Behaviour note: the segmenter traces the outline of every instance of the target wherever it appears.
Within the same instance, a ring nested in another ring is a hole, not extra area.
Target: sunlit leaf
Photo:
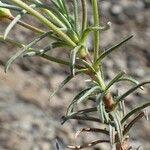
[[[77,46],[77,47],[72,50],[71,49],[70,56],[70,67],[72,76],[74,76],[75,72],[75,67],[76,57],[78,52],[80,48],[80,46]]]
[[[103,52],[97,60],[96,63],[97,63],[107,56],[108,55],[121,46],[123,45],[121,44],[123,44],[129,40],[134,36],[132,35],[128,37],[123,40],[119,43],[114,46],[113,46],[107,50]]]
[[[131,111],[127,114],[126,115],[121,121],[121,123],[123,123],[129,118],[136,113],[141,111],[145,108],[150,106],[150,102],[144,104],[143,105],[136,108]]]
[[[16,59],[17,58],[21,55],[27,50],[33,46],[38,42],[44,38],[50,33],[48,32],[40,36],[34,40],[26,46],[20,51],[19,51],[9,59],[5,66],[5,72],[7,72],[7,71],[10,66]]]
[[[63,81],[55,90],[54,90],[52,94],[51,94],[49,99],[50,99],[55,95],[68,83],[73,77],[74,76],[70,75],[64,80]]]
[[[123,130],[123,135],[126,135],[136,122],[144,116],[144,112],[142,112],[136,116],[131,122],[130,120],[130,124],[129,122],[125,127],[124,132]]]
[[[125,72],[121,72],[117,74],[108,84],[105,89],[105,92],[116,82],[125,74]]]
[[[126,97],[131,94],[136,90],[146,84],[150,84],[150,81],[146,81],[144,82],[143,82],[137,85],[130,89],[122,95],[117,98],[116,101],[118,103],[124,99]]]
[[[138,83],[140,82],[135,79],[131,77],[125,76],[126,77],[121,77],[121,78],[117,80],[117,82],[124,81],[128,81],[136,85],[140,84]],[[143,90],[145,89],[143,87],[139,87]]]
[[[27,13],[27,11],[23,10],[22,9],[21,13],[16,16],[11,22],[6,29],[4,34],[4,38],[5,40],[7,36],[11,30],[17,23],[22,17],[23,15]],[[31,7],[35,7],[35,5],[31,5]]]

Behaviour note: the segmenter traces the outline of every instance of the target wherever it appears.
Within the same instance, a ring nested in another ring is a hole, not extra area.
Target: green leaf
[[[113,118],[114,123],[117,133],[120,143],[122,140],[123,135],[122,131],[121,120],[117,113],[118,112],[113,111],[111,112],[110,113]]]
[[[67,120],[72,119],[80,120],[89,121],[96,122],[102,124],[101,120],[98,118],[93,117],[89,116],[85,115],[87,116],[83,115],[85,116],[81,116],[75,115],[74,117],[74,114],[69,115],[71,116],[64,116],[66,117],[63,116],[62,120],[63,118],[63,120],[61,124],[64,124]]]
[[[57,0],[57,3],[59,7],[64,14],[66,14],[66,13],[62,0]]]
[[[17,11],[21,11],[22,10],[18,7],[13,5],[8,5],[10,4],[2,3],[0,0],[0,8],[5,8],[11,10]]]
[[[126,114],[126,109],[124,101],[120,101],[119,103],[120,109],[120,113],[123,118]]]
[[[83,90],[76,95],[69,106],[68,105],[67,111],[66,115],[67,113],[67,116],[71,114],[73,110],[74,105],[78,99],[80,99],[85,93],[91,89],[92,88],[87,88]]]
[[[38,37],[33,41],[23,48],[23,50],[19,51],[9,59],[5,66],[5,72],[7,72],[7,71],[10,66],[16,59],[17,58],[21,55],[27,50],[33,46],[38,42],[42,40],[44,38],[49,35],[49,32],[48,32],[46,33],[45,33]]]
[[[24,57],[28,57],[39,56],[44,54],[53,49],[60,47],[65,47],[66,49],[67,46],[70,47],[67,45],[64,44],[66,43],[60,42],[55,42],[49,45],[43,49],[38,50],[32,49],[28,50],[23,56]]]
[[[79,34],[79,21],[78,8],[78,4],[77,0],[73,0],[73,7],[74,17],[74,21],[75,23],[74,28],[77,34],[78,32]]]
[[[150,102],[144,104],[143,105],[136,108],[131,111],[127,114],[126,115],[121,121],[122,124],[129,118],[136,113],[141,111],[145,108],[150,106]]]
[[[126,97],[129,95],[142,86],[146,84],[150,84],[150,81],[147,81],[143,82],[135,86],[126,92],[122,95],[116,99],[117,104],[121,101]]]
[[[123,40],[119,43],[114,46],[113,46],[107,50],[103,52],[100,56],[96,61],[96,63],[100,63],[98,62],[100,61],[106,57],[108,55],[121,46],[126,42],[132,38],[134,36],[132,35],[128,37]]]
[[[109,130],[110,140],[111,146],[113,146],[115,142],[115,133],[116,135],[115,129],[110,123],[109,125]]]
[[[117,82],[124,81],[128,81],[136,85],[140,84],[138,83],[140,82],[136,80],[131,77],[127,77],[129,76],[125,77],[121,77],[120,80],[119,78]],[[145,89],[143,87],[139,87],[143,90]]]
[[[100,90],[99,87],[100,86],[95,86],[93,87],[92,87],[85,89],[78,93],[72,101],[67,110],[67,114],[71,114],[71,113],[73,109],[74,105],[82,102],[85,102],[90,95],[94,92],[98,90]]]
[[[7,36],[11,30],[17,23],[22,17],[23,15],[27,13],[27,11],[26,10],[22,10],[21,13],[16,16],[11,22],[6,29],[4,34],[4,38],[5,40]],[[35,6],[36,5],[32,5],[30,6],[34,8]]]
[[[125,73],[126,72],[121,72],[117,74],[108,84],[105,89],[105,91],[106,93],[108,89],[121,78]]]
[[[78,103],[84,102],[87,98],[88,97],[94,92],[98,90],[99,90],[99,93],[100,91],[101,93],[100,88],[99,86],[95,86],[93,87],[86,92],[85,91],[84,95],[77,100],[74,101]]]
[[[92,112],[96,112],[97,111],[97,107],[92,107],[94,108],[89,108],[81,110],[78,111],[71,114],[72,115],[74,116],[79,115],[87,114]],[[67,115],[69,114],[68,112]]]
[[[105,109],[103,101],[103,94],[99,94],[96,99],[97,104],[97,108],[100,118],[100,119],[102,122],[103,124],[105,122],[105,118],[104,113]]]
[[[72,51],[71,49],[70,56],[70,68],[72,76],[74,76],[75,72],[75,67],[76,57],[78,52],[80,48],[80,46],[75,47]]]
[[[49,99],[50,99],[60,91],[70,80],[74,78],[74,76],[70,75],[67,77],[66,78],[66,79],[62,81],[62,82],[53,92],[50,96]],[[82,69],[80,72],[80,70],[76,72],[75,75],[79,75],[78,74],[82,73]]]
[[[49,99],[50,99],[55,95],[68,83],[73,77],[74,76],[70,75],[64,80],[63,81],[53,92],[50,96]]]
[[[126,125],[124,131],[123,130],[123,135],[126,135],[136,122],[138,122],[138,120],[142,118],[143,116],[144,118],[144,112],[142,112],[138,114],[131,122]]]
[[[57,0],[58,3],[61,10],[64,15],[65,17],[66,15],[67,20],[68,18],[70,22],[70,19],[66,5],[64,1],[65,0]]]
[[[7,36],[11,30],[17,23],[21,18],[23,16],[20,14],[16,16],[13,20],[12,22],[11,20],[11,22],[6,29],[4,35],[4,39],[8,38],[7,37]]]
[[[50,7],[50,9],[53,13],[56,17],[57,16],[58,19],[62,21],[60,22],[63,22],[63,24],[66,24],[64,25],[70,29],[72,28],[70,23],[68,19],[67,21],[67,18],[59,11],[57,10],[59,9],[55,9],[51,7]]]

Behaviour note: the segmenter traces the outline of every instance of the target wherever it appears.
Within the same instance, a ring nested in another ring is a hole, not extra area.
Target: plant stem
[[[99,55],[99,45],[100,35],[99,30],[95,31],[94,32],[94,61],[95,63]],[[99,26],[99,17],[98,4],[97,0],[92,0],[93,12],[93,17],[94,25],[95,27]]]
[[[102,90],[105,90],[106,86],[103,79],[101,75],[101,74],[100,70],[99,72],[97,72],[96,76],[99,84]]]
[[[20,0],[10,0],[13,2],[17,5],[23,9],[24,9],[29,13],[34,16],[44,24],[55,33],[59,36],[71,46],[74,47],[76,46],[76,42],[75,44],[66,34],[61,31],[60,30],[59,28],[52,23],[46,18],[43,16],[38,12],[32,8],[30,7],[25,3]]]
[[[46,32],[42,30],[31,25],[19,20],[17,23],[18,24],[30,30],[39,34],[42,34]],[[8,18],[9,20],[13,20],[14,18],[14,16],[9,16]]]
[[[86,0],[81,0],[82,6],[82,31],[84,31],[87,27],[87,4]]]

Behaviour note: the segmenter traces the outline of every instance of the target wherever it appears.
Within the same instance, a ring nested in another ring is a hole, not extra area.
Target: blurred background
[[[4,73],[4,66],[8,59],[18,50],[12,44],[0,42],[0,47],[0,150],[55,150],[56,136],[63,150],[67,144],[78,144],[95,140],[96,140],[101,136],[98,134],[92,134],[90,133],[81,135],[78,139],[74,140],[75,132],[84,127],[98,127],[100,124],[78,121],[70,121],[61,126],[61,116],[65,114],[66,109],[69,103],[77,92],[85,86],[85,83],[82,76],[79,77],[73,80],[58,94],[50,101],[48,101],[49,95],[69,73],[69,69],[65,67],[45,60],[37,57],[31,58],[20,58],[13,64],[7,74]],[[108,82],[117,73],[121,70],[125,70],[130,75],[141,82],[150,78],[150,0],[101,0],[99,5],[101,13],[101,24],[105,25],[108,21],[112,21],[112,25],[111,29],[101,34],[101,49],[105,50],[117,42],[129,35],[133,34],[135,37],[104,60],[105,75]],[[130,132],[131,142],[133,149],[139,148],[141,150],[150,150],[150,123],[144,118],[138,122]],[[126,102],[129,109],[131,109],[149,100],[150,100],[150,86],[146,86],[144,91],[139,90],[130,96],[127,97]],[[16,39],[24,43],[28,43],[35,36],[32,32],[17,25],[9,35],[11,38]],[[44,27],[33,18],[24,17],[23,19],[27,22],[44,29]],[[104,145],[102,144],[88,150],[110,150],[109,145]],[[5,29],[9,22],[10,21],[0,21],[0,34],[3,34]],[[122,90],[119,90],[119,94],[125,92],[130,85],[124,83],[117,85]],[[66,58],[66,55],[63,50],[51,51],[51,55],[57,55]],[[50,41],[46,40],[38,44],[38,48]],[[89,38],[89,46],[92,50],[92,42]],[[90,3],[89,4],[89,19],[91,14]],[[4,0],[1,2],[10,2]]]

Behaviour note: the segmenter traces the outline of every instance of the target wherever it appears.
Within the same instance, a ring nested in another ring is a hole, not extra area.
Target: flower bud
[[[11,16],[12,16],[10,10],[5,8],[0,8],[0,18],[7,18]]]

